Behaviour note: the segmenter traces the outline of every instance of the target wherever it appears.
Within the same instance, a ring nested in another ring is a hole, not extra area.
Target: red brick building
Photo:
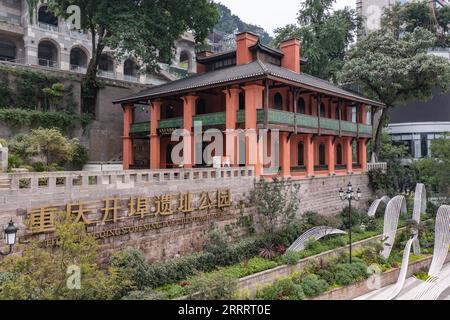
[[[236,50],[217,54],[202,51],[197,58],[198,75],[151,88],[115,102],[122,104],[124,112],[123,158],[125,169],[133,168],[133,141],[137,139],[147,139],[149,144],[149,162],[151,170],[172,167],[170,155],[176,142],[171,142],[171,133],[176,129],[185,129],[188,136],[192,138],[194,121],[202,121],[203,129],[216,128],[222,131],[225,144],[223,154],[214,154],[230,158],[232,166],[244,165],[255,167],[256,175],[264,175],[267,166],[259,157],[251,156],[261,151],[261,143],[252,143],[252,133],[260,138],[259,129],[279,130],[279,142],[273,147],[267,147],[263,151],[273,155],[271,148],[279,157],[279,165],[276,169],[283,176],[300,177],[356,173],[365,172],[367,163],[367,144],[372,136],[372,107],[384,107],[380,103],[340,88],[328,82],[301,72],[301,65],[306,62],[300,58],[300,40],[293,39],[283,42],[279,50],[275,50],[260,43],[258,36],[244,31],[236,36]],[[185,139],[184,153],[188,154],[183,166],[191,167],[197,162],[193,139]],[[149,106],[150,119],[146,122],[134,123],[134,110],[136,104]],[[245,140],[238,139],[236,133],[238,129],[245,134]]]

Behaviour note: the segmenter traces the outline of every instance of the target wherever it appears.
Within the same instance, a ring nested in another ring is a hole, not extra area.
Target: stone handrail
[[[60,172],[28,173],[10,173],[2,175],[2,180],[9,180],[10,184],[9,188],[0,189],[0,192],[8,191],[27,190],[36,191],[44,189],[67,188],[93,188],[101,186],[119,186],[123,184],[135,183],[136,184],[157,182],[172,181],[197,180],[222,179],[228,179],[238,177],[254,177],[254,167],[231,167],[216,169],[209,168],[195,169],[172,169],[150,170],[107,171],[102,172],[98,171]]]
[[[383,162],[379,162],[381,163],[367,163],[367,170],[369,171],[380,170],[384,172],[387,170],[387,163]]]

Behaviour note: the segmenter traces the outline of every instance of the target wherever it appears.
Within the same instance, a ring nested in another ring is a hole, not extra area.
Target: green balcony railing
[[[357,124],[355,123],[344,121],[341,122],[341,127],[342,131],[356,133],[357,131]]]
[[[369,125],[359,124],[359,132],[362,134],[372,135],[373,131],[373,127]]]
[[[339,131],[339,120],[325,118],[321,118],[320,122],[321,126],[321,128],[330,130]]]
[[[183,127],[183,118],[179,117],[180,118],[172,118],[159,120],[158,125],[158,129],[164,129],[173,128],[178,129]]]
[[[196,121],[200,121],[202,122],[202,126],[206,126],[225,125],[226,123],[226,113],[224,112],[221,112],[217,113],[213,113],[200,115],[194,116],[193,120]]]
[[[139,123],[135,123],[131,124],[130,133],[134,134],[145,133],[149,133],[150,131],[150,122],[141,122]]]

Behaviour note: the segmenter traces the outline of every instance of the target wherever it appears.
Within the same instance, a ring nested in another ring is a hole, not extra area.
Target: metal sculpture
[[[394,243],[397,231],[399,221],[400,213],[406,213],[406,201],[404,196],[397,196],[390,200],[386,208],[384,220],[384,229],[383,234],[384,244],[384,248],[381,254],[382,258],[388,259],[392,250],[392,247]]]
[[[368,211],[368,216],[370,217],[374,217],[377,211],[379,206],[381,203],[385,203],[387,205],[391,199],[387,196],[383,196],[382,198],[378,199],[375,200],[370,207]]]
[[[450,243],[450,206],[441,206],[437,213],[435,225],[435,241],[434,246],[433,259],[429,271],[428,275],[433,277],[434,276],[438,276],[441,271],[447,256]]]
[[[346,232],[344,231],[329,227],[324,226],[320,226],[311,229],[307,231],[298,238],[287,250],[288,251],[293,251],[298,252],[304,250],[305,248],[306,243],[311,239],[318,240],[326,236],[331,235],[342,234],[346,234]]]
[[[425,185],[421,183],[416,185],[414,202],[413,217],[413,222],[414,220],[419,227],[421,220],[421,215],[426,213],[427,205],[427,201]],[[420,243],[418,238],[419,234],[418,233],[418,229],[414,230],[413,243],[414,254],[420,254]]]

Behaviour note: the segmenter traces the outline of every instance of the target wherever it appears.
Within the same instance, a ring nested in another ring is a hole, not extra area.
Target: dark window
[[[298,166],[304,166],[304,142],[300,142],[298,145]]]
[[[166,117],[167,119],[175,117],[174,116],[174,107],[172,105],[168,106],[165,110],[166,110]]]
[[[319,146],[319,165],[322,166],[326,165],[326,147],[324,143],[321,143]]]
[[[40,42],[38,46],[38,59],[39,65],[49,67],[57,67],[58,55],[58,50],[57,48],[52,42],[43,40],[45,41]]]
[[[0,60],[4,60],[9,61],[14,60],[16,57],[16,48],[15,44],[11,41],[7,39],[4,39],[0,38]]]
[[[426,134],[421,134],[421,157],[426,158],[424,157],[428,157],[428,135]]]
[[[180,54],[180,67],[185,69],[189,69],[191,64],[191,62],[190,53],[186,51],[182,51]]]
[[[137,77],[138,73],[138,67],[136,63],[131,59],[127,59],[124,63],[124,75],[133,77]]]
[[[338,144],[336,148],[336,162],[338,165],[342,165],[343,164],[343,160],[342,145],[340,144]]]
[[[321,103],[320,106],[320,115],[321,117],[325,117],[326,115],[326,108],[324,103]]]
[[[85,52],[81,49],[76,47],[71,50],[70,57],[71,70],[76,69],[80,67],[82,68],[86,68],[87,66],[87,56]]]
[[[298,99],[297,112],[301,114],[306,114],[306,107],[305,100],[303,98],[300,98]]]
[[[99,64],[99,70],[112,73],[114,72],[114,64],[113,60],[110,56],[106,54],[102,54],[100,57]]]
[[[239,93],[239,110],[245,110],[245,96],[243,92]]]
[[[170,144],[169,143],[166,147],[166,164],[169,168],[173,166],[172,156],[173,146]],[[153,155],[154,155],[153,151],[152,154]]]
[[[43,23],[54,26],[58,26],[58,18],[49,10],[47,6],[42,6],[39,8],[38,15],[38,21],[41,23]]]
[[[206,113],[206,103],[204,99],[201,99],[197,100],[196,110],[196,114],[201,115]]]
[[[338,119],[342,119],[342,115],[341,111],[339,107],[338,106],[335,110],[335,118]]]
[[[282,110],[283,104],[283,99],[281,94],[280,93],[276,93],[274,97],[274,104],[276,109],[281,110]]]

